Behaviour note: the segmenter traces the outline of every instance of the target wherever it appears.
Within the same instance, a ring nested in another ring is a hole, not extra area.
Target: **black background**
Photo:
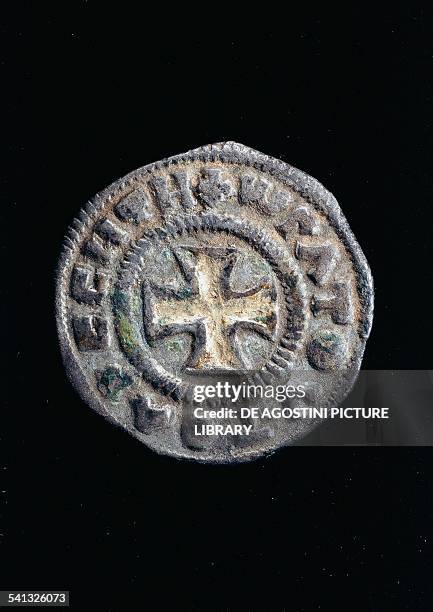
[[[211,142],[234,140],[285,160],[314,176],[335,194],[372,268],[376,286],[375,319],[363,366],[371,369],[432,368],[432,220],[431,139],[432,72],[431,15],[412,3],[396,3],[390,13],[366,8],[323,9],[321,14],[291,6],[240,7],[212,4],[192,9],[138,5],[89,2],[22,5],[2,64],[15,85],[4,91],[6,128],[12,126],[11,179],[6,183],[2,245],[4,282],[2,292],[4,347],[19,342],[10,362],[18,382],[7,383],[5,422],[12,451],[3,464],[2,496],[7,517],[2,537],[8,545],[0,587],[22,589],[70,589],[73,609],[84,610],[87,595],[93,610],[303,610],[422,611],[432,610],[433,454],[431,448],[288,448],[270,458],[247,465],[223,467],[201,466],[159,457],[95,414],[81,401],[67,382],[57,347],[53,304],[54,270],[65,230],[86,200],[115,179],[144,164]],[[16,236],[9,232],[10,214],[18,219]],[[21,299],[10,315],[10,303],[19,294]]]

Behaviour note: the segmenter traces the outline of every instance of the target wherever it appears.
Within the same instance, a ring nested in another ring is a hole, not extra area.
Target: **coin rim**
[[[360,302],[360,325],[358,332],[360,343],[357,351],[354,355],[349,370],[354,372],[353,380],[350,380],[345,395],[349,393],[354,383],[362,361],[366,343],[372,326],[374,302],[374,289],[372,276],[368,263],[335,197],[315,178],[283,161],[264,154],[244,145],[230,141],[203,146],[144,166],[129,173],[124,177],[115,181],[97,194],[85,206],[69,227],[65,236],[56,272],[55,306],[57,330],[62,358],[69,379],[82,400],[94,410],[141,441],[152,450],[163,455],[205,463],[239,463],[268,455],[283,447],[284,443],[270,450],[264,449],[251,449],[243,455],[230,458],[195,456],[186,452],[184,454],[154,445],[149,446],[137,436],[133,429],[119,422],[108,412],[103,403],[96,395],[78,361],[74,357],[71,334],[68,328],[66,308],[67,284],[67,272],[74,260],[74,250],[88,228],[96,219],[105,206],[121,191],[135,183],[146,175],[173,165],[197,161],[208,162],[218,161],[230,164],[238,164],[251,167],[268,174],[299,194],[319,212],[324,215],[351,256],[356,278],[357,290]]]

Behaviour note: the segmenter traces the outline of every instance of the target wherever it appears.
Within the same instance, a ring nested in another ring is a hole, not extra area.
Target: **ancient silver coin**
[[[270,386],[278,381],[304,386],[305,396],[287,400],[285,406],[326,406],[340,403],[350,390],[357,375],[372,322],[373,288],[369,267],[334,197],[318,181],[289,165],[234,142],[213,144],[142,167],[112,184],[89,202],[70,226],[58,267],[56,301],[57,323],[61,349],[68,375],[80,395],[92,408],[159,453],[206,462],[236,462],[258,457],[299,440],[317,424],[317,418],[292,418],[253,423],[250,436],[195,436],[186,400],[193,381],[236,373],[248,381]]]

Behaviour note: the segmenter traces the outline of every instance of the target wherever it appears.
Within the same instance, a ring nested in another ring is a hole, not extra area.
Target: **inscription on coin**
[[[160,453],[212,462],[229,462],[250,459],[301,439],[315,422],[266,424],[247,423],[246,436],[226,435],[212,439],[202,433],[213,429],[204,425],[197,436],[185,403],[197,377],[242,375],[244,381],[265,384],[314,378],[307,398],[323,404],[343,400],[358,372],[372,320],[373,294],[370,270],[335,199],[316,181],[293,167],[238,144],[230,142],[207,146],[136,170],[99,194],[75,219],[65,240],[57,281],[57,321],[62,352],[67,370],[80,394],[93,408]],[[242,426],[228,424],[217,431],[243,431]]]

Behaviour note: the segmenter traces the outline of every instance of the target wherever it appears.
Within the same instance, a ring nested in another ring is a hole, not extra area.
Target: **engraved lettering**
[[[159,407],[154,404],[147,398],[143,397],[139,397],[131,401],[131,405],[134,417],[134,425],[137,430],[144,434],[149,434],[158,429],[162,429],[169,426],[172,415],[172,410],[170,406],[165,406]]]
[[[292,200],[292,196],[288,193],[277,189],[271,190],[271,183],[264,179],[255,177],[252,175],[246,174],[241,177],[241,182],[239,196],[241,204],[254,204],[264,211],[274,215],[285,207],[288,202]]]
[[[241,178],[241,183],[239,195],[242,204],[247,204],[262,203],[264,200],[270,184],[269,181],[249,175],[243,175]]]
[[[276,227],[276,229],[285,239],[296,230],[301,235],[313,235],[318,233],[318,225],[311,212],[305,207],[297,207],[292,213],[288,219],[282,224]]]
[[[334,296],[324,299],[313,296],[311,304],[311,309],[315,317],[320,313],[324,312],[329,314],[333,322],[337,324],[344,325],[349,322],[351,308],[348,285],[344,283],[334,283],[332,286]]]
[[[129,221],[137,224],[148,220],[152,217],[152,213],[149,209],[150,205],[148,196],[143,187],[138,187],[125,197],[121,199],[115,208],[115,214],[123,221]]]
[[[336,252],[333,246],[328,244],[317,246],[304,245],[298,242],[297,241],[295,248],[295,255],[298,260],[306,262],[310,265],[309,266],[306,273],[313,282],[318,285],[322,285],[333,270],[336,262]]]
[[[102,241],[100,237],[95,235],[83,245],[82,251],[85,256],[90,258],[102,265],[108,264],[110,255],[109,251],[105,248]]]
[[[79,266],[75,266],[72,273],[71,280],[71,292],[72,296],[77,302],[95,305],[99,305],[108,288],[108,275],[102,272],[92,270]]]
[[[150,183],[156,199],[157,204],[163,213],[171,207],[181,205],[184,209],[189,209],[193,207],[195,203],[189,184],[189,178],[187,172],[181,171],[170,174],[170,177],[162,176],[153,178]],[[170,188],[169,183],[170,178],[174,183],[177,188]]]
[[[196,190],[196,194],[200,201],[207,206],[212,207],[227,200],[235,194],[233,186],[229,181],[223,179],[223,172],[219,169],[211,168],[207,168],[203,170]]]
[[[103,219],[95,228],[95,232],[104,240],[116,246],[126,242],[128,237],[127,233],[115,225],[112,221],[108,219]]]
[[[83,352],[90,351],[100,351],[108,348],[108,329],[107,322],[105,319],[95,315],[90,315],[86,316],[77,316],[72,319],[72,325],[75,339],[78,349]]]

